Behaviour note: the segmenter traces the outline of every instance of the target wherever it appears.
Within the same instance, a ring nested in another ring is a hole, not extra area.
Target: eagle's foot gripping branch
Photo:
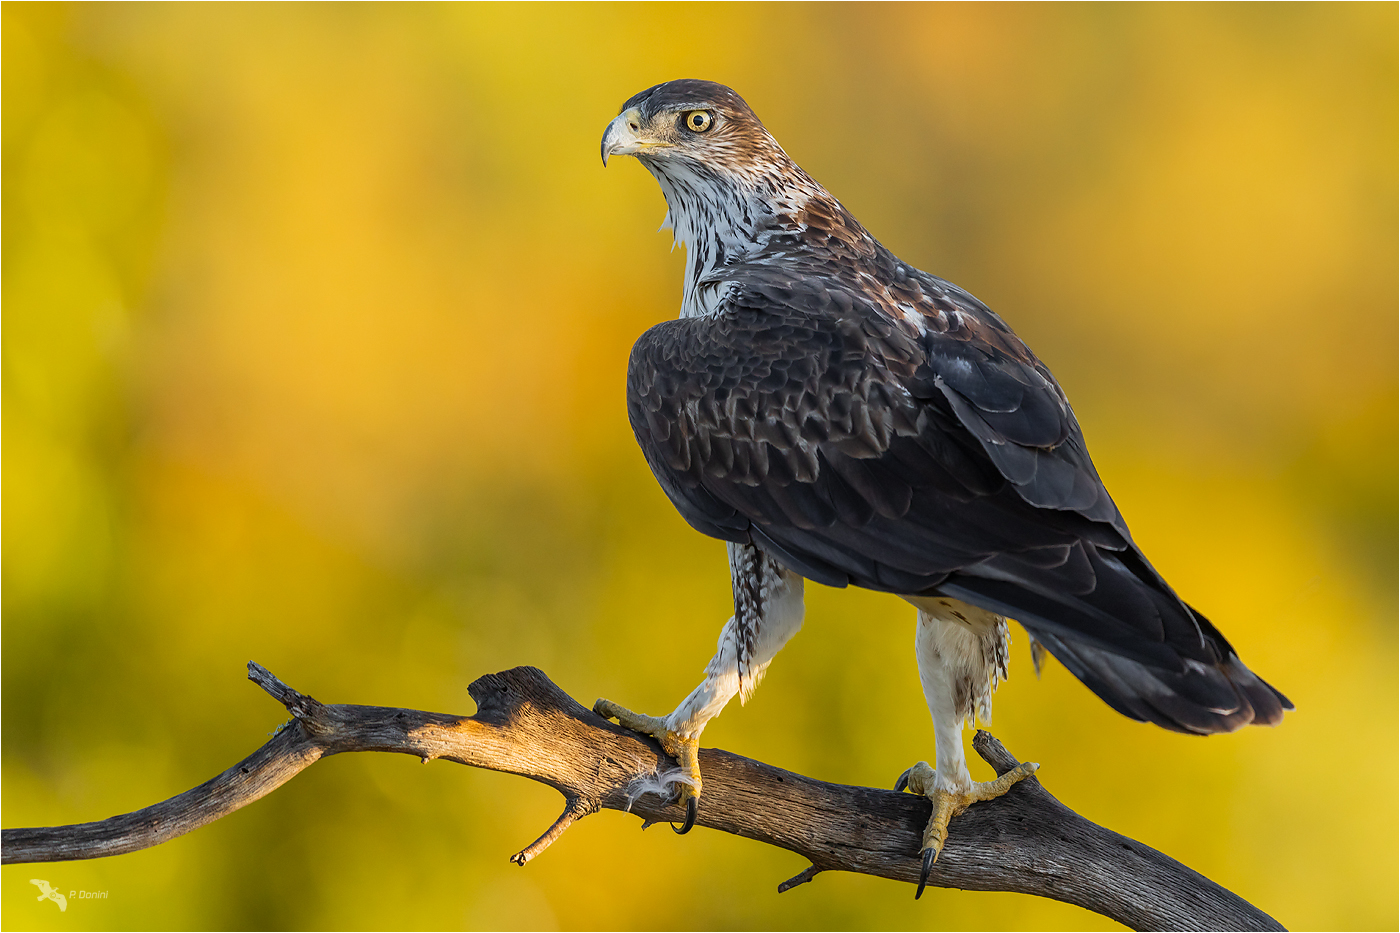
[[[666,753],[677,760],[682,773],[678,781],[681,801],[686,805],[686,819],[679,829],[672,827],[678,834],[685,834],[693,828],[698,812],[698,802],[701,792],[701,780],[698,757],[699,749],[697,736],[684,736],[670,729],[667,719],[633,712],[609,700],[600,698],[594,703],[593,711],[604,718],[617,720],[620,725],[629,730],[655,738]]]
[[[903,773],[894,787],[899,791],[907,789],[913,793],[928,797],[933,805],[933,812],[924,831],[921,847],[922,865],[915,898],[921,897],[932,868],[947,840],[949,821],[974,803],[993,799],[1006,793],[1014,784],[1031,775],[1040,767],[1038,763],[1024,761],[991,782],[971,782],[971,789],[966,791],[939,786],[935,769],[926,762],[921,761]]]

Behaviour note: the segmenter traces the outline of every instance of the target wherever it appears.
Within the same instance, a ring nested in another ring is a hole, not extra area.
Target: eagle
[[[600,698],[594,711],[656,740],[681,765],[673,780],[687,808],[682,834],[693,826],[702,792],[697,740],[735,694],[746,702],[778,652],[803,624],[803,581],[895,593],[916,608],[915,650],[921,684],[935,728],[935,768],[922,760],[901,775],[895,787],[930,797],[933,813],[922,835],[920,893],[947,837],[949,820],[974,803],[999,796],[1039,767],[1028,761],[990,783],[971,780],[963,749],[963,725],[990,718],[992,693],[1008,672],[1008,619],[1027,630],[1037,673],[1047,651],[1118,713],[1174,731],[1202,735],[1279,722],[1292,703],[1245,666],[1226,638],[1204,615],[1182,600],[1146,559],[1097,473],[1066,395],[1049,370],[999,316],[964,289],[898,259],[788,156],[741,97],[726,85],[675,79],[628,98],[602,135],[601,156],[633,155],[654,175],[668,203],[665,224],[687,251],[680,316],[646,330],[630,353],[626,393],[630,426],[658,483],[692,528],[726,542],[734,605],[702,682],[669,716],[646,716]]]

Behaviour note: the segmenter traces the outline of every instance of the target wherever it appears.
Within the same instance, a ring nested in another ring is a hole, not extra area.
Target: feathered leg
[[[988,723],[991,718],[991,698],[999,680],[1006,677],[1009,639],[1005,619],[950,598],[920,599],[915,643],[921,682],[935,726],[936,769],[921,761],[901,775],[895,787],[929,797],[933,804],[933,813],[922,840],[923,869],[915,897],[921,896],[929,873],[947,839],[949,821],[975,802],[992,799],[1005,793],[1012,785],[1033,773],[1040,766],[1024,762],[992,782],[973,782],[967,768],[962,739],[963,726],[978,715]]]
[[[702,784],[698,761],[698,740],[707,723],[720,713],[737,692],[745,703],[781,647],[800,629],[803,618],[803,578],[785,568],[756,547],[730,543],[728,547],[734,598],[734,614],[721,631],[716,653],[707,666],[704,680],[669,716],[657,717],[635,713],[607,699],[598,699],[593,711],[606,718],[614,718],[627,729],[657,738],[667,754],[677,759],[682,774],[674,780],[687,807],[687,817],[679,833],[689,832],[695,821]]]

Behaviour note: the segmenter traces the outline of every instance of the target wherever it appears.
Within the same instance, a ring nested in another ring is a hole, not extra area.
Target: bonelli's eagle
[[[1036,661],[1047,650],[1116,711],[1178,732],[1208,734],[1279,722],[1290,701],[1246,668],[1221,632],[1175,593],[1143,555],[1095,470],[1073,411],[1050,371],[997,315],[965,290],[902,262],[870,235],[834,197],[793,162],[735,91],[714,82],[677,79],[629,98],[602,137],[602,157],[633,155],[656,177],[668,203],[668,223],[687,251],[681,317],[651,328],[635,343],[626,380],[631,426],[657,481],[693,528],[727,542],[735,606],[701,684],[667,717],[641,716],[604,699],[594,709],[654,738],[681,763],[689,829],[702,791],[697,739],[735,693],[747,698],[777,653],[803,622],[803,580],[896,593],[917,608],[916,654],[922,685],[935,726],[936,769],[920,761],[897,784],[932,798],[934,811],[923,838],[924,877],[944,844],[949,819],[972,803],[998,796],[1037,767],[1027,762],[993,782],[973,782],[963,757],[962,726],[977,714],[989,719],[992,692],[1008,670],[1008,617],[1027,629]]]

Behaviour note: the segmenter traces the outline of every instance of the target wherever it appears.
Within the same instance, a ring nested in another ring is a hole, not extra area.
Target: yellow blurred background
[[[1104,478],[1156,567],[1226,632],[1246,661],[1298,703],[1282,726],[1200,741],[1126,721],[1054,664],[1037,682],[1017,628],[1011,681],[998,694],[995,733],[1079,813],[1177,857],[1297,929],[1397,927],[1396,5],[781,6],[3,5],[3,19],[3,825],[93,821],[196,786],[257,747],[286,716],[243,676],[249,658],[322,700],[472,712],[466,684],[486,672],[532,663],[584,703],[605,695],[647,712],[666,712],[697,682],[730,605],[723,546],[685,527],[649,474],[625,421],[623,372],[635,336],[678,310],[682,253],[671,251],[657,184],[631,159],[601,168],[597,140],[624,98],[670,77],[710,77],[738,88],[790,153],[903,259],[965,286],[1002,314],[1053,369],[1072,398]],[[9,928],[1116,928],[1077,908],[1026,896],[934,890],[916,905],[909,885],[835,873],[779,897],[775,885],[805,866],[796,855],[704,830],[683,838],[612,812],[584,820],[524,870],[505,861],[558,815],[559,795],[521,779],[385,754],[323,761],[269,797],[195,834],[119,859],[5,869],[2,924]],[[807,629],[784,651],[748,708],[731,707],[704,735],[711,744],[827,780],[884,786],[933,747],[912,653],[912,610],[890,597],[810,587]],[[65,890],[108,890],[103,902],[36,903],[34,876]]]

